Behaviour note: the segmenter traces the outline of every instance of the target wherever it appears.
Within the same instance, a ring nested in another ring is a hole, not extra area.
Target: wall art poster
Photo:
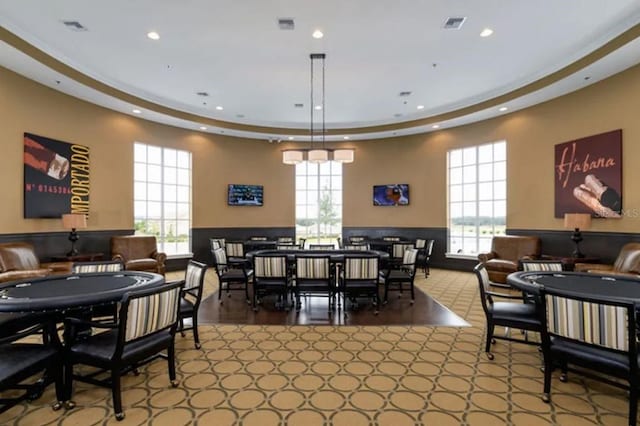
[[[63,213],[89,213],[90,177],[89,148],[82,145],[68,143],[24,132],[24,218],[60,218]]]
[[[565,213],[590,213],[593,217],[620,218],[622,214],[622,129],[614,131],[587,137],[564,143],[555,145],[555,217],[562,218]]]

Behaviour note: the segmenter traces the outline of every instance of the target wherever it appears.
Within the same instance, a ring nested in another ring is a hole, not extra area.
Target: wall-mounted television
[[[409,184],[388,184],[386,185],[373,185],[373,204],[376,206],[401,206],[409,204]]]
[[[228,184],[228,205],[235,206],[263,206],[263,185],[232,184]]]

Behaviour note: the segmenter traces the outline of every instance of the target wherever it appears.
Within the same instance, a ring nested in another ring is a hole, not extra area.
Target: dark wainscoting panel
[[[623,245],[629,242],[640,242],[640,234],[636,233],[616,233],[592,232],[584,231],[582,234],[583,240],[580,244],[580,250],[585,256],[594,257],[599,257],[602,263],[613,263]],[[547,255],[567,257],[574,251],[575,245],[571,239],[573,231],[569,230],[563,231],[539,230],[517,229],[508,229],[506,234],[515,235],[526,235],[537,236],[541,238],[542,253]]]
[[[192,228],[192,248],[195,260],[211,265],[212,261],[210,246],[210,238],[222,238],[233,241],[236,240],[240,241],[249,239],[252,236],[263,236],[274,240],[280,237],[290,237],[295,238],[295,227],[250,227],[245,228]]]
[[[44,232],[40,233],[0,234],[0,243],[15,242],[26,242],[33,245],[39,259],[43,262],[49,261],[52,256],[56,256],[63,255],[69,251],[72,243],[68,240],[69,232]],[[105,231],[78,231],[79,239],[76,243],[77,250],[81,253],[103,253],[106,259],[110,258],[110,237],[118,235],[129,235],[133,234],[133,230],[109,230]]]
[[[375,227],[343,227],[343,241],[348,241],[348,237],[354,235],[364,235],[376,240],[385,236],[397,236],[412,240],[417,238],[434,239],[434,246],[431,259],[431,266],[438,268],[468,271],[471,271],[478,262],[474,260],[446,258],[445,254],[447,246],[447,228],[409,228]]]

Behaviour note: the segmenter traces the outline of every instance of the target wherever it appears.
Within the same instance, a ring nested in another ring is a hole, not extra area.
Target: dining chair
[[[432,253],[435,241],[432,239],[426,239],[418,238],[415,242],[415,248],[418,249],[418,255],[417,259],[416,266],[423,269],[423,272],[427,278],[430,273],[430,260]]]
[[[399,242],[393,242],[391,246],[391,256],[388,262],[391,269],[399,269],[403,263],[404,255],[407,250],[415,248],[413,243]]]
[[[275,304],[277,309],[283,309],[288,311],[289,307],[288,301],[291,283],[290,271],[288,267],[287,255],[264,255],[255,255],[253,259],[254,272],[253,275],[253,307],[254,311],[258,311],[258,304],[262,297],[271,294],[276,294],[278,298]]]
[[[229,262],[235,265],[240,264],[247,261],[245,254],[245,250],[243,242],[235,242],[227,241],[224,248],[226,253],[227,258]]]
[[[398,297],[400,297],[403,291],[403,284],[408,284],[410,290],[411,296],[410,304],[413,304],[415,299],[414,286],[414,282],[416,271],[416,261],[419,250],[411,248],[404,251],[402,263],[395,269],[390,268],[380,272],[380,276],[384,283],[384,297],[383,304],[388,303],[388,293],[390,289],[399,291]]]
[[[72,393],[73,380],[85,382],[95,385],[111,388],[115,416],[118,421],[123,420],[125,416],[122,406],[121,393],[121,376],[142,364],[150,361],[163,351],[167,350],[168,372],[172,387],[177,387],[175,363],[175,334],[178,323],[178,314],[181,297],[182,282],[174,282],[151,288],[126,293],[121,301],[117,321],[111,324],[98,323],[70,317],[65,319],[65,329],[86,325],[105,331],[82,340],[70,342],[65,352],[64,381],[69,397]],[[78,364],[88,365],[100,369],[83,375],[75,375],[73,367]],[[100,374],[110,372],[105,379],[97,379]]]
[[[378,256],[361,254],[363,255],[347,255],[345,256],[340,279],[340,291],[343,297],[344,316],[346,317],[347,300],[351,301],[352,307],[357,307],[357,297],[371,297],[374,308],[374,314],[378,315],[380,302],[379,293],[379,260]]]
[[[75,274],[99,273],[102,272],[118,272],[124,270],[124,263],[120,261],[116,260],[110,260],[108,261],[78,262],[74,262],[72,266],[72,273]]]
[[[335,250],[335,248],[334,244],[310,244],[309,246],[309,250]]]
[[[541,332],[542,328],[541,320],[536,303],[522,303],[522,295],[512,295],[504,293],[499,293],[490,291],[491,282],[488,273],[484,264],[477,264],[474,270],[478,280],[481,304],[486,318],[486,338],[485,349],[488,359],[493,360],[494,356],[490,351],[492,343],[495,343],[495,339],[505,340],[534,345],[539,344],[529,340],[525,332],[525,339],[520,339],[514,338],[508,335],[494,335],[494,330],[496,326],[500,326],[528,331]],[[514,302],[494,302],[494,298],[501,298],[513,300],[520,300],[520,303]]]
[[[367,243],[360,243],[356,244],[347,244],[343,246],[343,249],[346,250],[365,251],[369,251],[369,244]]]
[[[294,244],[294,238],[292,237],[288,237],[284,236],[286,237],[278,237],[276,241],[277,241],[277,244]]]
[[[396,236],[384,236],[386,237],[382,237],[383,242],[384,241],[391,242],[397,242],[401,241],[401,238]]]
[[[559,260],[523,260],[519,260],[523,271],[554,271],[561,272],[564,270],[563,263]]]
[[[544,370],[543,401],[551,402],[551,380],[553,368],[560,366],[562,373],[560,380],[566,383],[568,370],[584,376],[627,390],[629,394],[629,410],[628,425],[636,425],[640,380],[640,372],[638,356],[637,319],[637,307],[633,301],[618,298],[607,300],[577,294],[569,289],[542,288],[540,297],[544,300],[542,338],[542,348],[544,356]]]
[[[191,260],[187,264],[184,280],[180,281],[183,285],[181,296],[179,312],[179,326],[178,328],[184,338],[185,331],[192,329],[193,331],[195,348],[200,350],[201,346],[198,331],[198,312],[201,301],[203,291],[204,281],[207,269],[207,265]],[[185,319],[191,319],[191,326],[185,327],[184,322]]]
[[[251,241],[267,241],[267,237],[265,236],[252,236],[248,239]]]
[[[352,244],[356,244],[366,242],[368,239],[368,237],[364,236],[360,236],[354,235],[356,236],[352,236],[348,237],[349,243]]]
[[[296,255],[295,263],[294,282],[295,282],[294,289],[296,304],[296,310],[298,313],[301,309],[301,305],[300,294],[326,296],[328,299],[328,311],[331,312],[335,309],[335,297],[336,291],[334,270],[331,266],[331,261],[329,256],[308,255]]]
[[[231,291],[238,290],[243,290],[245,294],[245,299],[247,303],[251,303],[248,290],[249,282],[253,272],[244,261],[239,263],[235,268],[231,268],[224,248],[219,248],[213,251],[214,259],[214,268],[219,281],[218,299],[220,304],[223,304],[222,294],[226,289],[227,297],[231,297]]]
[[[12,316],[4,313],[0,338],[0,392],[8,391],[0,400],[0,413],[5,412],[17,404],[25,400],[35,400],[41,396],[45,388],[51,381],[55,382],[56,400],[52,407],[55,411],[63,407],[64,391],[62,369],[62,348],[56,334],[54,321],[38,322],[32,323],[21,316]],[[43,373],[37,380],[32,379],[39,373]],[[8,323],[9,317],[13,321]]]

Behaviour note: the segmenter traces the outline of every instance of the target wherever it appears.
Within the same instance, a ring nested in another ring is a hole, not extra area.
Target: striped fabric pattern
[[[127,312],[127,320],[125,336],[125,341],[128,342],[162,329],[171,325],[177,321],[177,315],[180,292],[180,288],[176,287],[162,292],[135,298],[129,300],[129,304]]]
[[[254,241],[266,241],[267,239],[266,237],[262,236],[254,236],[249,238],[251,239],[249,240]]]
[[[345,245],[343,248],[346,250],[350,250],[365,251],[369,250],[369,245],[367,244],[351,244],[349,245]]]
[[[85,264],[81,263],[74,264],[73,267],[72,273],[77,274],[89,273],[110,272],[118,272],[124,269],[122,262],[105,262],[103,263],[89,263]]]
[[[332,244],[310,244],[309,247],[310,250],[334,250],[335,248],[336,247]]]
[[[383,237],[383,241],[390,241],[388,242],[400,241],[400,237]]]
[[[219,240],[215,239],[210,239],[211,250],[216,250],[214,249],[222,248],[222,246]]]
[[[299,250],[301,249],[299,245],[289,244],[277,244],[276,247],[277,250]]]
[[[296,257],[296,278],[313,279],[324,279],[329,277],[329,259],[325,258],[306,258]]]
[[[254,259],[254,274],[256,277],[277,278],[285,277],[287,273],[286,256],[256,256]]]
[[[230,243],[226,243],[225,250],[226,248],[226,253],[228,257],[244,257],[244,247],[242,243],[234,242],[228,242]]]
[[[205,271],[205,269],[195,264],[189,263],[187,266],[184,289],[186,290],[193,289],[199,287],[202,275]]]
[[[361,279],[365,280],[376,279],[378,278],[378,257],[373,257],[371,258],[346,258],[344,265],[345,270],[344,275],[345,279]]]
[[[628,351],[629,347],[628,334],[628,317],[627,308],[599,303],[594,303],[551,295],[546,295],[547,327],[550,333],[591,344],[622,351]]]
[[[561,272],[563,270],[563,266],[561,262],[548,262],[522,261],[523,271],[557,271]]]
[[[359,236],[352,236],[354,237],[349,237],[349,241],[352,243],[358,243],[363,242],[365,241],[365,237]]]
[[[411,272],[415,271],[415,265],[417,257],[418,251],[417,249],[408,249],[404,252],[403,261],[403,268]]]
[[[414,248],[413,244],[411,243],[405,244],[401,243],[399,244],[393,244],[392,249],[392,257],[400,259],[403,259],[405,251]]]
[[[292,237],[279,237],[276,241],[280,244],[293,244],[294,240]]]
[[[416,239],[415,244],[415,248],[420,249],[424,249],[426,246],[426,239]]]

